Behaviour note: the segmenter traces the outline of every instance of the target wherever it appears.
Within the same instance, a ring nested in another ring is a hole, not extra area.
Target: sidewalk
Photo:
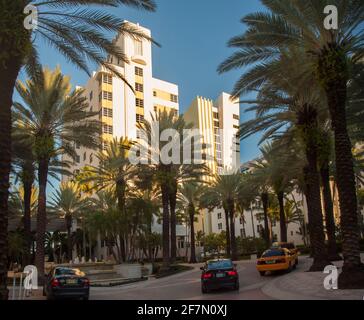
[[[326,290],[323,285],[325,277],[329,275],[322,272],[306,272],[309,268],[312,262],[312,259],[305,257],[300,257],[300,263],[296,270],[290,273],[278,277],[263,286],[261,290],[265,294],[275,299],[284,300],[364,300],[364,290]],[[333,263],[340,269],[338,271],[340,274],[343,261]]]

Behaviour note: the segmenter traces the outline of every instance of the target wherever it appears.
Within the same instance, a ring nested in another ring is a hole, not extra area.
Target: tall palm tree
[[[33,146],[34,154],[37,163],[39,191],[37,221],[37,236],[36,265],[41,279],[44,274],[44,240],[46,228],[46,192],[49,170],[53,160],[66,153],[75,160],[76,154],[75,143],[91,148],[98,148],[97,134],[99,130],[99,122],[90,119],[96,114],[88,111],[88,105],[81,89],[72,91],[69,78],[63,76],[59,68],[53,71],[45,68],[40,75],[33,75],[25,84],[20,81],[16,83],[16,88],[24,104],[18,102],[14,103],[14,117],[18,125],[18,137]]]
[[[25,239],[24,258],[24,265],[29,265],[31,261],[30,257],[31,243],[32,239],[31,232],[31,207],[32,191],[34,186],[35,178],[35,161],[33,151],[31,145],[18,140],[13,138],[12,152],[13,154],[13,171],[15,171],[15,181],[20,180],[23,190],[24,198],[23,207],[24,208],[23,215],[23,226]],[[16,127],[15,129],[15,137],[16,135]]]
[[[216,175],[208,188],[203,195],[201,201],[202,207],[213,208],[220,207],[224,208],[226,224],[226,241],[227,245],[226,252],[235,261],[237,258],[237,249],[235,231],[235,222],[236,206],[238,202],[239,194],[239,190],[241,182],[241,174],[237,172],[227,172],[226,170],[225,174],[220,175]]]
[[[136,145],[142,152],[141,160],[146,161],[147,165],[141,164],[142,171],[141,175],[146,179],[151,179],[160,187],[162,203],[162,213],[163,217],[162,221],[163,253],[163,269],[169,269],[172,258],[175,259],[176,253],[176,224],[177,222],[175,210],[176,206],[177,188],[178,184],[184,181],[190,180],[202,175],[204,169],[204,165],[184,164],[182,160],[183,145],[185,136],[184,130],[192,128],[192,124],[187,124],[182,115],[176,116],[174,112],[169,112],[165,110],[151,115],[151,121],[144,120],[139,126],[142,134],[143,142]],[[164,151],[173,146],[178,148],[179,164],[164,158]],[[161,135],[170,131],[169,141],[161,141]],[[154,143],[157,140],[159,148],[155,148]],[[145,142],[147,146],[147,152],[145,152]]]
[[[125,56],[112,40],[105,36],[102,31],[121,32],[139,38],[149,38],[119,18],[100,9],[89,8],[89,6],[99,6],[103,8],[124,5],[154,12],[156,6],[153,0],[89,0],[81,1],[59,0],[55,1],[29,0],[0,1],[0,10],[3,14],[0,24],[0,120],[0,147],[1,151],[0,156],[0,258],[0,300],[7,299],[8,292],[6,288],[6,261],[7,205],[11,156],[11,112],[12,100],[15,83],[21,68],[25,65],[28,70],[39,72],[39,68],[35,67],[38,62],[35,39],[41,38],[67,58],[71,62],[83,70],[88,71],[87,60],[103,65],[123,78],[121,74],[106,62],[106,55],[112,55],[123,61],[128,62]],[[38,8],[38,28],[27,30],[24,26],[25,19],[24,8],[31,3]]]
[[[259,148],[262,154],[261,158],[252,165],[253,170],[257,170],[263,172],[259,175],[265,177],[276,196],[278,201],[279,207],[280,235],[282,242],[287,242],[287,232],[286,219],[284,209],[284,197],[292,180],[294,177],[294,167],[290,166],[285,158],[282,154],[282,150],[277,149],[272,143],[268,143]]]
[[[179,194],[180,194],[178,198],[184,208],[187,212],[189,220],[190,232],[190,248],[191,250],[189,263],[197,263],[196,257],[195,238],[195,232],[194,225],[195,221],[196,213],[199,207],[199,200],[201,196],[203,191],[203,186],[195,182],[189,182],[181,185],[179,189]]]
[[[81,184],[91,183],[96,191],[106,190],[113,193],[116,198],[120,217],[119,219],[124,221],[123,226],[123,230],[120,230],[118,239],[121,249],[122,260],[126,262],[126,249],[127,235],[131,227],[129,224],[126,209],[126,196],[129,191],[131,186],[130,182],[136,173],[137,168],[130,163],[129,158],[129,151],[132,144],[128,139],[122,138],[119,139],[115,138],[113,140],[104,151],[100,151],[96,156],[98,164],[97,166],[90,166],[85,168],[85,177],[81,182]]]
[[[81,198],[80,191],[77,185],[76,185],[71,182],[61,184],[60,189],[56,190],[51,203],[52,209],[65,220],[65,224],[67,232],[68,245],[67,246],[68,250],[67,255],[68,260],[72,260],[72,239],[71,235],[72,223],[74,219],[80,216],[85,206],[85,201]]]
[[[255,105],[247,110],[256,112],[256,118],[248,121],[241,125],[240,135],[244,138],[256,132],[265,131],[261,141],[272,138],[282,140],[278,144],[284,147],[281,153],[297,159],[296,155],[297,151],[292,152],[297,140],[301,142],[306,162],[302,170],[305,182],[305,192],[307,201],[311,242],[315,253],[314,262],[310,269],[311,271],[322,270],[329,262],[325,245],[325,239],[323,227],[320,187],[320,179],[318,169],[319,126],[327,121],[328,113],[326,100],[322,98],[322,89],[314,89],[318,82],[311,73],[307,72],[296,63],[299,59],[303,64],[309,64],[302,50],[286,49],[273,63],[260,66],[265,71],[258,85],[251,82],[251,86],[260,89]],[[257,66],[252,72],[262,72]],[[251,75],[247,74],[242,81],[247,80]],[[290,161],[291,165],[301,161]]]
[[[364,272],[361,267],[355,181],[351,148],[351,144],[347,130],[346,105],[348,101],[348,82],[351,76],[351,66],[356,64],[363,56],[362,38],[364,34],[363,22],[364,16],[364,7],[361,1],[355,1],[337,0],[330,3],[335,5],[340,13],[338,17],[338,28],[329,30],[324,27],[323,22],[326,17],[323,9],[329,3],[325,0],[312,1],[268,0],[261,0],[268,10],[247,15],[241,21],[249,26],[245,33],[230,40],[229,45],[240,50],[220,65],[219,71],[222,72],[251,65],[256,66],[246,72],[236,84],[233,94],[236,97],[264,81],[265,66],[276,61],[282,51],[290,47],[305,51],[308,63],[299,62],[301,69],[316,75],[320,86],[325,91],[334,133],[335,147],[335,159],[337,171],[337,184],[340,200],[341,225],[343,236],[343,246],[344,264],[343,271],[339,277],[339,288],[353,288],[364,287]]]

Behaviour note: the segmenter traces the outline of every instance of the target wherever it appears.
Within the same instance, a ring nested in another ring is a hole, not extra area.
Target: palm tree
[[[49,172],[53,160],[66,153],[74,159],[76,158],[75,143],[91,148],[98,148],[97,134],[99,129],[99,122],[90,119],[96,114],[88,111],[88,106],[82,90],[71,91],[69,79],[61,74],[60,68],[53,71],[45,68],[41,74],[34,76],[24,84],[19,80],[16,85],[16,89],[25,105],[18,102],[14,103],[15,110],[14,115],[15,119],[18,124],[17,134],[20,139],[32,145],[38,169],[38,180],[39,188],[37,222],[37,238],[36,265],[41,278],[44,274],[44,239],[46,228],[46,191]]]
[[[130,183],[136,173],[137,168],[130,163],[129,158],[129,151],[132,144],[128,139],[122,138],[119,139],[115,138],[113,140],[104,151],[99,152],[96,157],[99,164],[96,166],[90,166],[84,169],[85,177],[81,182],[81,184],[91,183],[96,191],[106,190],[113,193],[117,199],[117,203],[119,212],[119,220],[124,221],[123,226],[123,230],[120,230],[118,235],[120,246],[122,261],[126,261],[126,248],[127,236],[132,226],[129,224],[126,209],[126,196],[129,191],[131,186]]]
[[[19,179],[21,183],[23,190],[23,209],[24,207],[23,216],[23,224],[25,240],[24,257],[23,265],[28,265],[31,261],[30,257],[31,243],[32,239],[31,230],[31,206],[32,192],[34,186],[35,176],[35,161],[31,145],[28,144],[13,138],[13,152],[13,171],[15,171],[15,182]]]
[[[178,184],[184,181],[196,179],[196,177],[201,176],[205,168],[203,165],[187,164],[179,164],[164,158],[166,149],[177,145],[179,159],[182,160],[182,147],[184,140],[180,137],[185,137],[184,130],[192,128],[192,124],[187,124],[182,116],[176,116],[174,112],[168,112],[165,110],[154,115],[151,113],[151,121],[144,121],[138,125],[144,141],[148,146],[147,153],[141,142],[136,146],[141,152],[141,162],[149,165],[141,164],[143,179],[151,179],[160,187],[162,204],[162,213],[163,217],[162,221],[163,253],[163,269],[169,269],[170,264],[176,256],[176,224],[177,222],[175,210],[176,206],[177,188]],[[160,141],[161,135],[167,132],[172,134],[169,141]],[[152,142],[157,139],[160,147],[157,151]]]
[[[67,256],[68,260],[72,260],[72,244],[71,231],[73,219],[74,219],[80,216],[85,206],[85,201],[81,198],[80,193],[79,187],[71,182],[61,184],[60,189],[55,192],[51,205],[53,210],[65,219],[65,223],[67,232],[68,246],[68,251]]]
[[[309,73],[302,71],[302,67],[295,62],[299,60],[304,64],[308,64],[302,50],[291,50],[284,51],[272,64],[262,66],[265,75],[260,79],[260,84],[251,84],[252,86],[257,85],[260,89],[255,105],[247,110],[256,112],[256,118],[241,125],[240,135],[243,139],[256,132],[265,131],[261,140],[271,139],[282,140],[277,144],[283,147],[281,154],[286,154],[288,159],[297,159],[297,151],[292,152],[297,140],[301,142],[306,160],[303,170],[303,174],[305,182],[305,191],[308,209],[311,244],[314,248],[315,254],[314,262],[310,270],[322,270],[329,263],[325,246],[321,203],[320,180],[318,169],[319,141],[319,127],[328,120],[328,114],[326,100],[322,98],[322,91],[318,89],[312,89],[317,83],[316,79]],[[290,160],[291,164],[298,164],[303,161]],[[247,80],[251,75],[247,74],[242,81]],[[256,67],[253,72],[262,72]]]
[[[324,11],[327,1],[323,0],[315,1],[300,1],[280,0],[276,1],[262,0],[268,11],[249,14],[241,20],[249,26],[245,33],[230,40],[229,45],[240,49],[220,66],[219,71],[222,72],[251,65],[255,66],[244,74],[236,85],[232,96],[236,97],[264,82],[265,66],[275,62],[282,52],[289,47],[304,51],[307,59],[307,63],[297,62],[302,70],[311,74],[315,74],[326,96],[334,133],[335,147],[335,157],[337,172],[337,184],[340,200],[341,225],[343,233],[343,246],[344,264],[343,271],[339,277],[339,288],[358,288],[364,286],[364,272],[361,266],[360,256],[356,193],[351,144],[347,130],[346,105],[348,101],[348,82],[351,76],[351,66],[356,64],[363,56],[362,44],[361,40],[364,34],[362,26],[364,13],[364,8],[361,1],[336,0],[335,5],[340,13],[338,19],[338,28],[329,30],[323,27],[323,22],[326,17]]]
[[[286,219],[284,209],[284,197],[293,178],[295,173],[293,169],[295,169],[294,167],[287,163],[287,159],[283,156],[281,150],[277,149],[274,144],[268,143],[260,148],[262,155],[260,159],[255,162],[251,167],[255,170],[259,170],[263,173],[260,176],[266,175],[266,181],[268,182],[276,196],[278,201],[279,207],[280,234],[282,242],[287,242],[287,232]]]
[[[15,83],[22,66],[26,66],[27,70],[39,73],[37,52],[34,39],[41,38],[62,54],[79,68],[88,72],[86,61],[91,61],[103,65],[122,78],[121,74],[106,62],[106,55],[112,55],[123,61],[128,62],[125,56],[112,40],[103,35],[102,31],[120,32],[138,38],[149,38],[121,19],[102,10],[87,8],[91,5],[113,8],[121,4],[150,11],[154,11],[156,7],[153,0],[99,0],[71,1],[67,0],[47,1],[37,0],[33,1],[27,0],[17,0],[15,1],[1,1],[0,10],[3,14],[0,24],[0,82],[2,90],[0,92],[0,147],[1,151],[0,156],[1,169],[0,174],[0,240],[1,246],[0,277],[1,281],[0,288],[0,300],[7,299],[8,292],[6,288],[6,238],[7,206],[10,168],[11,164],[11,112],[12,100]],[[30,31],[24,28],[24,8],[31,3],[38,8],[39,12],[37,22],[39,27]]]
[[[225,213],[226,227],[226,245],[227,243],[226,251],[227,255],[231,255],[232,260],[237,260],[237,250],[235,232],[235,222],[236,206],[238,202],[241,179],[241,174],[237,172],[230,173],[226,171],[225,174],[215,176],[208,189],[204,193],[201,200],[201,206],[211,209],[218,207],[223,208]]]
[[[179,195],[179,200],[181,203],[182,207],[184,207],[187,212],[189,221],[190,229],[190,246],[191,250],[189,263],[197,263],[196,257],[195,242],[195,231],[194,227],[196,212],[198,212],[199,200],[201,196],[203,191],[203,187],[199,184],[195,182],[188,182],[190,183],[185,183],[180,186],[179,191],[180,197]]]

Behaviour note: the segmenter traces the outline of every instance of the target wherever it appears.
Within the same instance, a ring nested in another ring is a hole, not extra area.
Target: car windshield
[[[207,266],[209,270],[221,269],[225,269],[232,268],[233,266],[233,264],[231,260],[220,260],[218,261],[212,261],[208,262]]]
[[[64,268],[57,268],[55,271],[55,275],[72,275],[81,276],[85,274],[78,269]]]
[[[284,256],[285,254],[284,250],[275,249],[273,250],[268,250],[263,253],[262,258],[264,258],[276,256]]]

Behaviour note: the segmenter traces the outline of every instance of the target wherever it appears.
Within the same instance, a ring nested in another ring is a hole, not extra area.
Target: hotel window
[[[233,117],[233,119],[238,120],[240,120],[239,115],[234,114]]]
[[[108,84],[112,84],[112,76],[107,74],[103,74],[103,83]]]
[[[136,132],[136,138],[139,139],[141,138],[141,131],[137,129]]]
[[[144,120],[144,116],[139,114],[136,114],[136,121],[138,122],[142,122]]]
[[[144,91],[143,84],[137,83],[135,83],[135,90],[139,92],[143,92]]]
[[[138,67],[135,67],[135,75],[142,77],[143,77],[143,69]]]
[[[154,111],[157,112],[158,111],[158,107],[156,106],[154,106]]]
[[[219,121],[214,121],[214,125],[215,127],[219,127]]]
[[[213,112],[213,116],[215,119],[219,119],[219,114],[217,112]]]
[[[156,97],[157,97],[157,92],[155,91],[153,91],[153,96]]]
[[[235,129],[239,129],[239,126],[235,125],[232,127]]]
[[[83,161],[86,161],[87,156],[86,152],[84,152],[83,157]]]
[[[202,153],[202,160],[207,160],[207,155],[204,153]]]
[[[93,161],[93,154],[91,153],[89,157],[89,161],[91,165]]]
[[[220,211],[217,215],[218,219],[222,219],[222,213]]]
[[[134,55],[142,56],[143,54],[143,44],[141,40],[139,40],[135,39],[134,42]]]
[[[89,101],[91,102],[93,98],[93,91],[91,91],[89,95]]]
[[[218,230],[222,230],[222,223],[218,223]]]
[[[108,142],[107,141],[103,141],[103,150],[107,150],[108,146]]]
[[[178,101],[178,96],[173,94],[170,94],[170,101],[173,102],[177,103]]]
[[[103,108],[103,115],[104,117],[108,117],[112,118],[113,116],[113,110],[110,108]]]
[[[105,100],[112,101],[113,98],[112,93],[113,92],[103,91],[102,94],[102,98]]]
[[[144,108],[144,100],[142,99],[136,98],[136,107]]]
[[[76,149],[80,149],[80,142],[75,142],[75,145]]]
[[[76,163],[80,163],[80,156],[78,155],[76,155],[76,160],[75,158],[76,162]]]
[[[109,125],[104,124],[103,127],[103,133],[108,134],[113,134],[113,127]]]

